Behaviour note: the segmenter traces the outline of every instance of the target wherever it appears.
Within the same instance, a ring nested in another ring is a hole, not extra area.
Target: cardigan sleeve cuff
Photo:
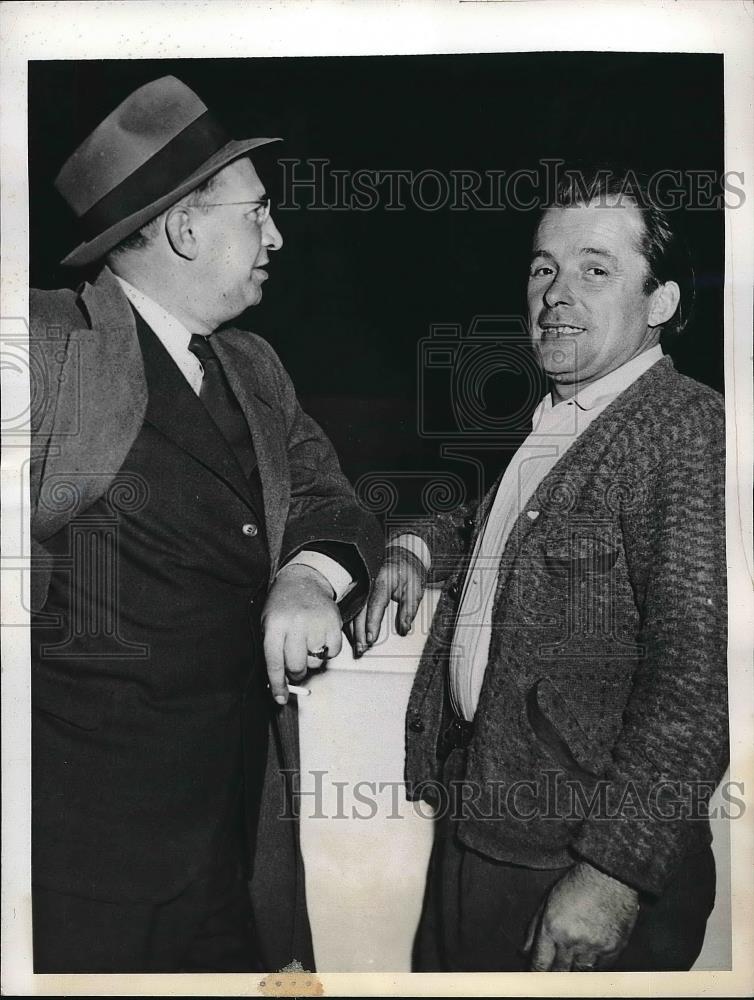
[[[405,533],[397,536],[389,542],[389,548],[396,547],[402,547],[409,551],[421,561],[428,573],[431,566],[431,554],[429,548],[424,540],[420,536],[410,533]]]

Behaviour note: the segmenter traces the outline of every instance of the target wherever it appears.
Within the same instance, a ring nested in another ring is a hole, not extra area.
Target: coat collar
[[[110,269],[104,265],[93,283],[86,282],[80,287],[79,295],[88,315],[91,328],[108,332],[108,336],[115,335],[110,331],[117,331],[118,339],[124,338],[133,342],[135,330],[131,307],[119,283]],[[137,346],[134,341],[133,346]]]

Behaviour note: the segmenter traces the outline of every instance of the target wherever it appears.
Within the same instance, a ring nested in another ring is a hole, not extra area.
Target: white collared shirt
[[[203,368],[197,357],[189,350],[191,334],[179,320],[153,299],[121,277],[116,275],[125,295],[163,345],[195,393],[199,395],[203,377]],[[336,561],[323,553],[315,551],[303,550],[287,562],[284,566],[305,565],[316,570],[323,575],[334,591],[334,598],[338,603],[351,589],[355,582],[349,572]]]
[[[199,394],[203,376],[203,369],[198,359],[189,349],[191,334],[179,320],[151,298],[124,279],[116,275],[117,279],[130,302],[159,339],[195,393]]]
[[[542,400],[533,414],[531,431],[508,465],[483,528],[478,536],[462,594],[450,656],[450,685],[451,699],[456,712],[470,722],[474,716],[487,665],[492,628],[492,611],[502,553],[514,524],[543,479],[578,438],[611,402],[664,355],[657,344],[602,378],[581,388],[571,399],[553,405],[551,393]],[[402,536],[393,543],[406,545],[429,566],[429,550],[419,536]]]

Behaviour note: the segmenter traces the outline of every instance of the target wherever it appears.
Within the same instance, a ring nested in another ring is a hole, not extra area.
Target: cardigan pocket
[[[590,784],[598,780],[608,762],[607,755],[597,750],[563,696],[548,678],[539,678],[527,691],[525,697],[525,709],[527,721],[537,740],[538,744],[546,749],[549,755],[569,776]]]
[[[582,533],[577,526],[567,531],[547,536],[543,545],[543,555],[545,567],[549,576],[556,579],[569,577],[604,576],[613,570],[621,553],[620,545],[613,544],[609,537],[598,535],[586,530]]]

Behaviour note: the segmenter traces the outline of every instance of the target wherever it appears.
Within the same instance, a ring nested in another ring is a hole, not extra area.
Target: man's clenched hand
[[[317,667],[326,659],[337,656],[342,646],[342,623],[339,609],[335,601],[332,587],[321,573],[310,567],[298,564],[281,568],[269,593],[261,616],[267,672],[272,695],[279,704],[286,704],[288,697],[286,675],[293,683],[305,678],[308,667]],[[327,646],[326,657],[320,658],[309,655]]]
[[[425,587],[427,571],[421,560],[406,548],[397,545],[387,548],[385,560],[379,572],[367,602],[354,621],[354,638],[357,657],[376,641],[386,608],[391,598],[397,602],[396,629],[401,636],[407,634],[417,612]]]
[[[530,953],[530,967],[532,971],[585,971],[609,968],[624,948],[632,932],[639,912],[638,893],[632,888],[602,872],[585,862],[580,862],[554,885],[529,926],[525,950]]]

